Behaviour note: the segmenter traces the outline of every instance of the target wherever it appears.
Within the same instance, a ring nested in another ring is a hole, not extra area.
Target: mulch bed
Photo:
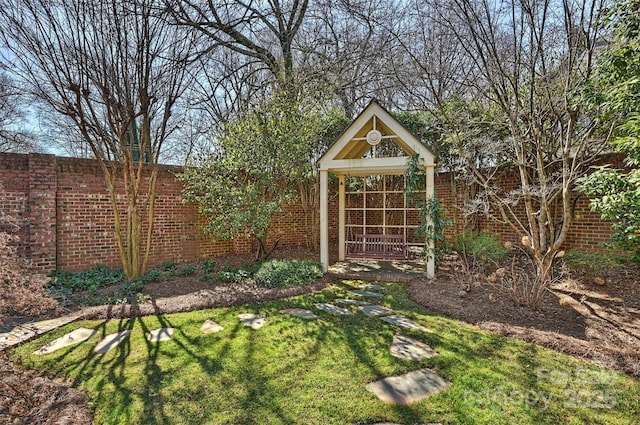
[[[452,276],[440,277],[434,281],[416,280],[409,285],[408,292],[412,299],[433,312],[470,323],[484,329],[525,340],[571,355],[583,358],[604,367],[620,370],[633,376],[640,377],[640,273],[636,267],[624,266],[603,272],[603,276],[578,275],[559,279],[545,295],[538,310],[517,305],[502,294],[496,286],[486,282],[469,286],[463,285]]]
[[[640,376],[640,273],[637,269],[629,267],[609,272],[603,278],[605,284],[601,286],[593,283],[593,276],[575,276],[555,285],[544,299],[538,311],[516,305],[500,294],[495,287],[487,283],[465,287],[451,277],[444,276],[432,281],[418,279],[408,285],[409,297],[430,310],[502,334],[520,338],[636,376]],[[322,289],[336,280],[336,276],[328,275],[310,285],[281,289],[265,289],[250,283],[212,283],[204,281],[199,274],[185,277],[175,276],[162,281],[145,285],[143,292],[151,296],[151,303],[89,307],[74,306],[73,310],[80,310],[84,319],[104,319],[173,313],[266,301],[298,295]],[[91,424],[93,417],[84,394],[74,389],[66,382],[42,376],[33,371],[26,371],[9,361],[6,354],[0,353],[0,423],[15,424]],[[224,260],[232,264],[239,264],[247,258],[229,257]],[[288,252],[279,256],[304,258],[304,254]]]

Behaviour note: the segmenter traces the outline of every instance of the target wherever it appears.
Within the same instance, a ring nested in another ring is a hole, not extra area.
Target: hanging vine
[[[443,254],[443,250],[442,246],[445,238],[445,229],[447,225],[451,224],[451,220],[445,215],[446,211],[442,206],[438,198],[434,196],[423,200],[417,197],[416,208],[418,211],[420,219],[420,223],[417,229],[417,234],[424,239],[424,246],[422,255],[428,260],[433,258],[435,262],[435,269],[438,270],[439,266],[439,262]],[[409,157],[407,163],[407,168],[405,171],[405,190],[407,207],[416,199],[416,195],[420,193],[425,193],[426,186],[425,175],[425,169],[421,166],[419,154],[414,154]]]

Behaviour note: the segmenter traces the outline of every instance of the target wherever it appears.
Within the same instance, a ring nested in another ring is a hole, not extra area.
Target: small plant
[[[254,276],[255,281],[257,285],[269,288],[287,287],[307,284],[322,276],[322,267],[319,262],[308,260],[274,260],[263,263]]]
[[[119,288],[121,293],[128,294],[136,294],[143,287],[143,283],[140,278],[136,280],[132,281],[131,281],[121,284]]]
[[[135,282],[139,282],[142,284],[157,282],[161,280],[164,276],[162,272],[157,270],[151,270],[144,275],[135,280]]]
[[[166,261],[162,266],[162,270],[163,270],[166,272],[172,272],[176,270],[178,266],[176,262],[172,261]]]
[[[503,267],[496,270],[492,275],[490,281],[497,290],[500,293],[518,305],[539,309],[542,299],[547,288],[536,283],[535,276],[535,268],[528,257],[523,257],[520,259],[528,259],[527,263],[519,265],[514,257],[510,267]]]
[[[186,276],[194,274],[196,271],[196,266],[194,265],[187,265],[189,266],[184,266],[179,269],[177,273],[178,275],[182,276]]]
[[[226,282],[241,283],[246,281],[250,279],[251,275],[248,271],[241,269],[236,269],[229,271],[223,271],[218,274],[218,279],[221,281]]]
[[[460,258],[462,263],[462,269],[459,274],[458,279],[465,283],[470,285],[481,276],[487,273],[491,268],[495,268],[508,254],[509,250],[503,247],[495,236],[484,233],[478,233],[471,231],[466,231],[462,234],[455,238],[454,247]]]
[[[98,265],[90,269],[75,273],[64,271],[55,271],[51,273],[52,278],[48,286],[51,291],[55,293],[66,294],[87,290],[95,290],[100,287],[122,282],[125,278],[125,273],[121,270],[111,270],[106,266],[102,265]]]
[[[202,262],[200,266],[201,270],[205,273],[205,275],[212,273],[215,269],[215,261],[210,259],[207,259]]]
[[[562,257],[563,265],[571,272],[600,273],[607,269],[620,265],[619,258],[612,254],[607,254],[600,252],[587,252],[574,249],[569,251]]]

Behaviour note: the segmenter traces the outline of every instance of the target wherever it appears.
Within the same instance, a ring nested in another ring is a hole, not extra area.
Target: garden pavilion
[[[320,259],[326,272],[329,266],[329,175],[337,176],[338,192],[338,258],[341,262],[351,257],[384,259],[387,255],[394,258],[411,256],[412,249],[424,247],[424,242],[415,234],[420,220],[414,203],[407,203],[404,176],[410,155],[418,154],[426,176],[425,192],[417,197],[423,200],[434,196],[434,179],[435,155],[374,99],[359,115],[319,160],[320,180]],[[428,257],[426,267],[428,277],[434,277],[434,259]],[[371,240],[383,247],[383,253],[371,245]],[[397,247],[399,243],[403,244],[402,250]]]

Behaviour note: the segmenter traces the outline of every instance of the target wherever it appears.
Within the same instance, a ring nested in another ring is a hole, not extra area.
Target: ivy
[[[440,200],[434,196],[418,202],[416,204],[420,219],[420,223],[417,232],[419,236],[423,238],[424,242],[423,255],[427,260],[434,259],[436,271],[438,270],[440,260],[444,252],[442,246],[445,240],[445,234],[446,226],[450,225],[451,221],[446,215],[446,209],[442,207]],[[407,167],[405,171],[405,191],[407,202],[407,207],[417,199],[416,196],[419,193],[424,193],[426,188],[425,173],[424,167],[420,163],[420,159],[419,154],[414,154],[408,158]]]

